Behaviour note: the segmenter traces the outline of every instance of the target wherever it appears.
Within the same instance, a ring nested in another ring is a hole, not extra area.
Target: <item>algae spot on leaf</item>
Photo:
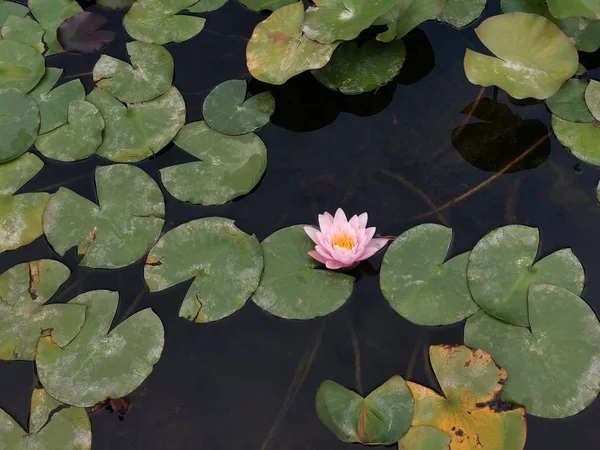
[[[74,0],[28,0],[28,5],[34,17],[46,31],[44,36],[44,40],[48,46],[48,50],[45,56],[50,56],[56,54],[61,53],[63,50],[57,38],[57,30],[63,21],[83,11],[79,4]]]
[[[114,31],[101,29],[108,21],[104,15],[91,12],[85,11],[65,19],[60,25],[57,31],[57,37],[64,50],[68,52],[84,54],[99,51],[115,40],[116,33]]]
[[[0,89],[0,163],[4,163],[15,159],[21,156],[31,147],[37,136],[40,122],[39,110],[35,102],[31,98],[19,91],[11,88],[12,89]]]

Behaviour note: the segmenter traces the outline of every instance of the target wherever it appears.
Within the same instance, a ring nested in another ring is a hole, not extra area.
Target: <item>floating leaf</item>
[[[8,16],[4,22],[1,32],[2,38],[5,39],[16,41],[26,44],[38,51],[41,54],[47,49],[42,41],[45,31],[39,24],[39,23],[28,17]]]
[[[63,348],[58,345],[49,336],[39,340],[36,353],[36,366],[40,381],[52,397],[66,404],[84,407],[92,406],[108,397],[115,398],[125,397],[137,388],[149,375],[160,358],[164,345],[164,330],[160,318],[149,308],[141,311],[128,318],[109,332],[119,301],[119,293],[103,290],[82,294],[70,301],[68,305],[83,305],[86,309],[86,319],[83,327],[75,339]]]
[[[297,2],[296,0],[239,0],[243,5],[255,11],[262,11],[266,10],[273,11]],[[205,3],[208,0],[204,0]]]
[[[389,42],[397,38],[402,38],[412,30],[425,21],[434,19],[441,13],[443,6],[443,0],[396,0],[394,5],[383,12],[381,16],[375,21],[375,25],[386,25],[388,30],[376,36],[378,41]]]
[[[585,281],[585,274],[582,265],[570,249],[562,249],[542,259],[534,264],[540,242],[538,229],[521,225],[510,225],[495,230],[481,239],[470,254],[467,277],[473,298],[488,314],[518,326],[529,326],[527,299],[528,291],[531,285],[549,283],[566,288],[578,295],[582,292]]]
[[[0,164],[17,158],[27,151],[36,139],[40,122],[39,110],[35,102],[26,95],[15,89],[0,89]]]
[[[107,55],[102,55],[93,70],[93,78],[98,87],[108,92],[121,101],[127,103],[136,103],[150,101],[165,93],[172,85],[174,69],[174,63],[171,54],[162,46],[135,41],[127,43],[127,51],[130,56],[131,65],[125,62]]]
[[[395,240],[386,252],[381,269],[380,283],[383,294],[390,304],[400,315],[416,324],[434,326],[456,323],[476,313],[480,308],[472,299],[466,278],[468,258],[468,252],[445,261],[452,241],[452,230],[443,226],[434,224],[424,224],[407,231]]]
[[[301,30],[304,19],[304,7],[301,1],[277,10],[272,15],[256,26],[246,50],[248,68],[253,77],[261,81],[272,84],[281,85],[294,76],[308,70],[321,68],[327,64],[338,44],[324,45],[309,39]]]
[[[434,427],[422,426],[418,426],[414,427],[411,427],[408,431],[400,440],[398,444],[398,450],[450,450],[451,439],[450,435]]]
[[[342,306],[353,292],[354,277],[342,273],[325,270],[317,270],[319,263],[308,255],[308,251],[314,250],[314,244],[306,234],[302,226],[298,225],[279,230],[264,240],[262,244],[265,266],[261,282],[253,297],[254,302],[263,309],[276,316],[289,319],[311,319],[328,315]]]
[[[112,9],[118,9],[130,7],[137,0],[96,0],[96,3],[101,6],[105,8]]]
[[[76,305],[60,304],[45,305],[53,296],[70,275],[69,269],[61,263],[51,260],[39,260],[15,266],[0,275],[0,354],[0,360],[34,360],[35,350],[40,337],[50,335],[58,345],[65,346],[80,332],[85,319],[85,307]]]
[[[273,96],[268,92],[259,93],[245,101],[246,91],[246,82],[242,80],[228,80],[215,87],[208,95],[204,103],[203,112],[205,122],[218,132],[229,135],[240,135],[249,133],[267,124],[275,109],[275,102]]]
[[[217,217],[210,217],[196,220],[186,223],[166,233],[153,248],[147,259],[144,276],[151,292],[162,291],[185,281],[193,279],[179,312],[179,316],[194,322],[201,323],[211,322],[225,318],[242,308],[258,285],[263,267],[263,262],[260,245],[255,236],[250,236],[236,227],[233,220]]]
[[[553,16],[560,19],[577,16],[584,17],[590,19],[600,19],[600,0],[547,0],[548,8]]]
[[[199,0],[197,3],[189,7],[188,10],[193,13],[202,13],[207,12],[214,11],[220,8],[227,3],[228,0]],[[296,0],[291,0],[294,1]]]
[[[23,43],[6,39],[0,39],[0,89],[14,88],[26,93],[36,86],[44,74],[45,70],[44,58],[35,48]]]
[[[137,0],[124,17],[123,24],[128,34],[136,40],[156,44],[165,44],[171,42],[182,42],[192,38],[203,29],[206,19],[194,16],[177,15],[177,13],[195,4],[199,0]]]
[[[101,50],[115,40],[116,32],[109,30],[99,29],[109,21],[101,14],[85,11],[68,18],[61,23],[57,31],[57,37],[59,42],[66,52],[70,52],[83,54],[90,53]]]
[[[44,164],[38,157],[30,153],[26,153],[17,159],[0,165],[0,253],[18,248],[32,242],[43,234],[42,225],[42,216],[50,196],[46,193],[29,193],[14,195],[17,191],[36,175],[42,168]],[[0,109],[4,103],[0,92]]]
[[[393,445],[405,434],[409,427],[413,416],[414,406],[412,395],[404,379],[398,376],[394,376],[375,390],[365,398],[354,392],[332,381],[326,381],[321,384],[316,396],[316,407],[319,418],[341,441],[352,443],[361,443],[365,445]]]
[[[91,103],[81,100],[76,100],[69,105],[69,123],[65,124],[60,127],[38,137],[35,143],[36,148],[47,158],[66,162],[84,159],[93,155],[102,142],[102,133],[104,129],[104,121],[99,109]]]
[[[63,70],[55,68],[47,68],[43,77],[39,83],[29,94],[38,105],[41,120],[40,125],[39,134],[44,134],[57,128],[68,122],[68,110],[71,102],[85,99],[85,90],[80,80],[74,80],[61,85],[52,90],[62,74]]]
[[[330,89],[339,91],[349,95],[373,91],[379,87],[388,83],[399,73],[404,63],[406,54],[404,44],[400,39],[389,43],[383,43],[371,40],[359,48],[356,42],[343,43],[333,54],[331,61],[323,68],[312,72],[319,81]]]
[[[487,0],[443,0],[443,8],[437,19],[441,21],[447,23],[457,28],[462,28],[467,26],[477,20],[483,13],[487,4]]]
[[[530,288],[528,301],[531,329],[511,325],[493,318],[482,311],[468,320],[465,329],[465,343],[470,346],[481,348],[491,353],[496,361],[507,369],[510,377],[504,388],[503,399],[525,406],[529,414],[547,418],[563,418],[577,414],[593,402],[600,392],[600,324],[595,314],[588,304],[572,292],[556,286],[536,285]]]
[[[87,100],[100,109],[105,122],[104,139],[97,152],[100,156],[116,162],[133,162],[140,161],[154,155],[168,145],[185,123],[186,108],[185,103],[181,94],[175,87],[170,87],[166,93],[152,101],[125,106],[106,91],[96,88],[87,96]]]
[[[541,99],[549,98],[557,92],[564,82],[576,73],[578,66],[578,56],[572,42],[558,27],[548,20],[538,15],[518,12],[493,17],[486,20],[475,30],[479,38],[498,58],[481,54],[467,49],[464,63],[467,76],[472,83],[484,86],[496,85],[507,91],[513,97],[519,99],[530,97]]]
[[[585,92],[585,102],[591,113],[595,119],[600,121],[600,82],[595,80],[591,80]]]
[[[553,114],[565,120],[576,122],[589,123],[595,120],[586,103],[584,97],[589,82],[574,78],[569,80],[562,86],[558,92],[547,100],[547,106]]]
[[[13,450],[22,449],[51,450],[58,449],[81,450],[92,450],[92,437],[90,420],[85,409],[66,406],[55,400],[43,389],[34,389],[32,393],[31,410],[29,418],[29,432],[25,432],[15,420],[4,411],[0,409],[0,448]]]
[[[552,116],[552,127],[554,132],[560,143],[566,147],[580,160],[595,166],[600,167],[600,147],[598,144],[600,141],[600,128],[595,123],[576,123],[563,120],[557,116]]]
[[[28,0],[28,5],[34,17],[46,31],[44,36],[44,40],[48,46],[48,50],[45,56],[50,56],[56,54],[61,53],[63,50],[57,38],[57,31],[59,27],[66,19],[82,12],[83,10],[75,0]]]
[[[0,0],[0,27],[2,27],[6,19],[10,16],[25,17],[29,13],[29,9],[25,6],[14,2],[9,0]]]
[[[181,201],[204,205],[221,205],[240,196],[248,194],[260,181],[267,165],[267,149],[259,137],[251,133],[240,136],[228,136],[215,131],[202,122],[195,122],[187,125],[180,131],[174,142],[185,151],[201,160],[160,169],[162,183],[168,192]]]
[[[127,165],[112,165],[97,168],[95,177],[98,200],[98,205],[66,188],[60,188],[47,205],[43,220],[44,231],[49,242],[57,253],[61,255],[76,245],[79,255],[83,256],[81,265],[93,268],[117,268],[129,265],[140,259],[157,240],[163,225],[165,208],[163,197],[159,187],[144,171],[136,167]]]

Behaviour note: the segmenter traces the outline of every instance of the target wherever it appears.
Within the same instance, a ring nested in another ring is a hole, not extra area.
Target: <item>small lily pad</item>
[[[332,381],[326,381],[321,384],[316,396],[316,407],[319,418],[341,441],[351,443],[361,443],[365,445],[391,445],[396,443],[407,431],[412,420],[414,409],[414,400],[405,380],[398,376],[394,376],[364,398],[355,392],[347,389]]]
[[[26,93],[33,89],[38,83],[44,74],[45,70],[44,58],[39,51],[28,45],[21,42],[5,39],[0,39],[0,89],[14,88]]]
[[[104,121],[99,109],[92,104],[83,100],[76,100],[69,105],[69,122],[45,134],[39,136],[34,145],[42,154],[48,158],[65,162],[81,160],[92,156],[96,151],[102,142],[102,133],[104,129]]]
[[[229,135],[240,135],[252,132],[268,123],[275,109],[275,100],[269,92],[263,92],[245,100],[247,86],[244,80],[228,80],[215,87],[208,95],[204,103],[203,110],[204,119],[208,125],[218,132]]]
[[[127,43],[127,51],[130,56],[131,65],[125,62],[107,55],[102,55],[93,70],[93,78],[98,87],[110,93],[124,103],[138,103],[152,100],[164,94],[172,85],[174,69],[174,62],[170,53],[163,46],[134,41]]]
[[[193,13],[201,13],[214,11],[220,8],[226,4],[228,0],[199,0],[197,3],[189,7],[188,10]],[[291,0],[294,1],[296,0]]]
[[[301,225],[280,229],[262,242],[265,265],[262,281],[253,296],[253,301],[263,309],[276,316],[289,319],[311,319],[328,315],[342,306],[351,295],[354,283],[354,277],[343,273],[316,269],[321,264],[308,255],[309,251],[314,249],[314,244],[305,232]]]
[[[456,323],[476,313],[480,308],[472,299],[466,278],[469,253],[457,256],[446,262],[446,257],[452,241],[452,230],[443,226],[434,224],[425,224],[407,231],[393,242],[387,251],[382,264],[380,280],[382,292],[391,305],[400,315],[416,324],[434,326]]]
[[[123,24],[128,34],[136,40],[156,44],[165,44],[171,42],[183,42],[196,36],[204,27],[206,19],[194,16],[180,15],[176,13],[186,9],[198,2],[198,0],[137,0],[124,17]]]
[[[63,256],[70,248],[77,246],[78,254],[83,257],[81,265],[93,268],[111,269],[127,266],[140,259],[157,240],[164,223],[165,206],[162,194],[156,182],[141,169],[128,165],[113,165],[96,168],[96,185],[98,200],[98,205],[66,188],[60,188],[47,205],[43,220],[44,231],[49,242],[57,253]]]
[[[534,14],[516,12],[492,17],[483,22],[475,31],[483,43],[496,57],[487,56],[467,49],[464,63],[467,76],[472,83],[484,86],[496,85],[505,90],[513,97],[519,99],[531,97],[538,99],[546,99],[555,94],[566,80],[572,77],[578,70],[578,56],[572,41],[554,24],[545,18]],[[543,47],[544,51],[538,49]]]
[[[193,279],[179,312],[179,316],[194,322],[201,323],[216,321],[229,316],[243,307],[258,285],[263,267],[263,259],[260,245],[255,236],[250,236],[236,227],[233,220],[217,217],[210,217],[196,220],[186,223],[166,233],[153,248],[147,258],[144,276],[151,292],[162,291],[185,281]]]
[[[451,437],[450,449],[464,450],[475,449],[522,450],[525,444],[527,432],[524,409],[510,404],[502,404],[499,398],[507,378],[507,371],[498,367],[490,355],[482,350],[473,350],[464,346],[454,346],[443,345],[430,347],[429,352],[431,365],[444,394],[444,397],[430,389],[412,382],[407,382],[415,400],[415,411],[412,427],[427,426],[437,428]]]
[[[470,255],[467,277],[473,298],[484,311],[499,319],[518,326],[529,326],[527,295],[531,285],[549,283],[566,288],[578,295],[582,292],[585,281],[585,274],[582,265],[570,249],[562,249],[542,259],[534,264],[538,251],[540,241],[538,229],[521,225],[511,225],[494,230],[479,241]]]
[[[52,397],[66,404],[83,407],[89,407],[108,398],[121,398],[131,393],[148,377],[161,356],[164,345],[164,330],[160,318],[149,308],[141,311],[126,319],[109,332],[119,301],[119,293],[100,290],[82,294],[70,301],[68,305],[83,305],[86,309],[86,318],[83,327],[74,340],[64,347],[60,346],[49,337],[40,338],[36,352],[36,366],[40,381]]]
[[[32,393],[31,408],[29,419],[29,433],[22,429],[18,423],[8,414],[4,410],[0,410],[0,448],[13,450],[24,449],[49,450],[59,449],[82,450],[92,450],[92,437],[90,421],[85,408],[67,407],[54,399],[43,389],[34,389]]]
[[[321,68],[327,64],[338,43],[327,45],[321,44],[310,39],[301,32],[305,14],[302,2],[298,2],[279,9],[261,23],[257,25],[249,42],[246,51],[248,68],[253,77],[264,82],[277,85],[281,85],[294,76],[308,70]]]
[[[457,28],[462,28],[468,26],[479,18],[483,13],[487,4],[487,0],[443,0],[443,8],[437,19],[441,21],[447,23]]]
[[[443,4],[443,0],[397,0],[393,6],[382,13],[382,15],[375,20],[375,25],[387,25],[387,31],[381,33],[377,36],[377,40],[384,42],[389,42],[397,38],[402,38],[412,30],[425,21],[434,19],[442,12]]]
[[[585,92],[585,102],[591,113],[596,120],[600,121],[600,82],[595,80],[591,80]]]
[[[80,5],[74,0],[28,0],[28,5],[34,17],[46,31],[44,36],[44,40],[48,46],[48,50],[45,56],[49,56],[60,53],[64,51],[57,38],[57,30],[63,21],[83,11]]]
[[[7,162],[19,157],[29,149],[37,137],[40,120],[39,110],[36,104],[30,97],[15,89],[0,89],[0,163]]]
[[[578,159],[594,166],[600,167],[600,128],[595,123],[576,123],[563,120],[557,116],[552,116],[552,126],[553,130],[561,144],[568,148]]]
[[[224,135],[212,129],[203,122],[195,122],[187,125],[180,131],[174,141],[178,146],[201,161],[182,164],[160,169],[162,183],[168,192],[181,201],[204,205],[221,205],[238,197],[249,193],[260,181],[267,165],[267,150],[261,139],[253,133],[237,136]]]
[[[406,51],[402,40],[397,40],[389,43],[370,41],[360,47],[354,41],[341,44],[333,54],[331,61],[323,68],[312,72],[315,77],[324,85],[330,89],[337,90],[347,95],[358,94],[372,91],[390,82],[400,71],[405,61]]]
[[[109,22],[104,15],[94,12],[84,11],[68,18],[61,23],[57,31],[57,37],[60,44],[65,51],[75,53],[84,54],[99,51],[115,40],[116,35],[115,31],[102,29],[100,28]]]
[[[423,426],[417,426],[415,427],[411,427],[408,431],[400,440],[398,444],[398,450],[451,450],[450,444],[452,439],[449,434],[433,427]]]
[[[47,49],[42,41],[45,31],[39,23],[28,17],[10,16],[5,20],[1,30],[1,38],[20,42],[30,46],[36,50],[41,54]]]
[[[574,122],[588,123],[595,121],[594,117],[587,106],[584,98],[589,82],[575,78],[565,82],[558,92],[547,100],[547,105],[551,112],[562,119]]]
[[[154,155],[168,145],[185,123],[186,110],[184,100],[181,94],[175,87],[171,87],[161,96],[148,102],[133,104],[125,106],[109,93],[99,88],[94,89],[87,97],[88,101],[100,109],[105,122],[104,140],[96,152],[101,156],[114,162],[134,162],[143,160]]]
[[[0,27],[2,27],[6,19],[10,16],[25,17],[29,13],[29,9],[25,6],[14,2],[9,0],[0,0]]]
[[[59,304],[45,305],[53,296],[70,275],[69,269],[61,263],[51,260],[41,260],[16,265],[0,275],[0,354],[0,360],[34,360],[35,350],[40,337],[50,335],[58,345],[64,346],[73,340],[82,328],[85,318],[85,307],[77,305]]]
[[[571,17],[579,16],[595,20],[600,19],[600,1],[596,0],[547,0],[549,10],[554,17],[561,19]]]
[[[577,414],[593,402],[600,392],[600,322],[588,304],[572,292],[556,286],[536,285],[529,289],[529,310],[531,329],[514,326],[491,317],[482,311],[468,320],[465,329],[465,343],[470,346],[480,348],[491,353],[496,361],[507,369],[510,376],[504,387],[503,399],[525,406],[529,414],[546,418],[563,418]]]

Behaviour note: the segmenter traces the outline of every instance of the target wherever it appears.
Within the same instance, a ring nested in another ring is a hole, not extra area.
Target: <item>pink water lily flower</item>
[[[352,268],[360,262],[369,258],[386,245],[388,238],[374,238],[376,227],[367,228],[368,214],[364,213],[359,216],[354,216],[348,221],[343,209],[337,209],[335,217],[327,212],[318,216],[320,229],[308,226],[304,227],[305,232],[316,244],[315,249],[308,252],[311,257],[324,264],[327,268],[332,270]]]

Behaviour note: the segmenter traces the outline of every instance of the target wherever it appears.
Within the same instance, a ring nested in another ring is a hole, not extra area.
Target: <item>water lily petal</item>
[[[360,229],[361,228],[365,229],[368,221],[368,213],[365,212],[359,216],[358,215]]]
[[[342,209],[340,208],[339,207],[337,211],[336,211],[333,223],[333,228],[341,228],[342,226],[348,222],[346,215]]]
[[[319,252],[315,250],[312,250],[307,253],[312,257],[312,258],[324,264],[325,264],[330,260],[319,253]]]
[[[325,235],[329,234],[330,231],[333,224],[334,219],[332,215],[328,212],[319,215],[318,218],[320,228],[321,232],[325,234]]]
[[[365,228],[365,244],[368,244],[372,240],[374,235],[375,235],[376,229],[375,227]]]
[[[304,226],[304,230],[311,240],[316,244],[320,244],[320,240],[318,236],[318,234],[319,230],[313,227],[309,226]]]
[[[318,253],[322,255],[325,259],[333,259],[332,252],[332,251],[321,245],[317,245],[315,249]]]
[[[346,266],[342,263],[338,261],[330,260],[329,259],[326,263],[326,265],[327,269],[334,270],[336,270],[344,267]]]
[[[349,224],[352,229],[356,232],[360,229],[359,220],[358,216],[356,215],[355,215],[349,220]]]

